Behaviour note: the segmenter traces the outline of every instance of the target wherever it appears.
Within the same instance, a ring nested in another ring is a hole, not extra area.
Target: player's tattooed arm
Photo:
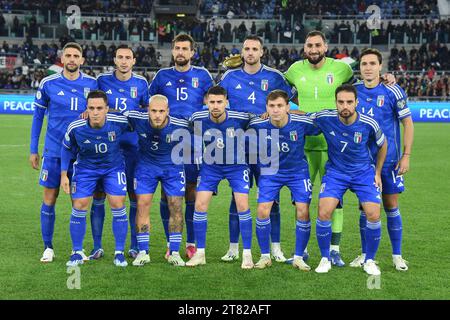
[[[169,222],[169,232],[182,232],[183,228],[183,222],[182,203],[183,197],[179,196],[169,196],[171,197],[167,197],[170,215]]]

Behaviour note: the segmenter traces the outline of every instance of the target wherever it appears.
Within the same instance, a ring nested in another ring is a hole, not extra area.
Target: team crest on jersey
[[[36,96],[37,99],[41,99],[42,97],[41,91],[37,91]]]
[[[377,105],[378,107],[382,107],[384,105],[384,101],[385,99],[384,95],[379,95],[377,98]]]
[[[84,96],[86,99],[90,91],[90,88],[86,88],[85,86],[84,91]]]
[[[261,80],[261,88],[263,91],[267,91],[269,87],[268,82],[268,80]]]
[[[48,176],[48,171],[46,170],[42,170],[41,175],[41,180],[45,182],[46,180],[47,182]]]
[[[167,134],[166,137],[166,143],[171,143],[171,134]]]
[[[229,138],[234,138],[235,136],[235,131],[233,127],[230,127],[226,129],[226,133]]]
[[[362,141],[362,133],[360,132],[355,132],[354,137],[354,142],[357,143],[361,143]]]
[[[198,88],[199,86],[199,79],[197,78],[192,78],[192,87],[194,88]]]
[[[109,141],[113,142],[114,141],[116,140],[116,135],[115,131],[111,131],[113,132],[108,132],[108,137]]]
[[[131,98],[136,98],[138,94],[137,93],[137,87],[131,87],[130,90],[130,94]]]
[[[135,177],[133,180],[133,187],[135,191],[137,188],[137,180]]]
[[[72,182],[71,187],[71,192],[72,194],[76,193],[76,182]]]
[[[334,81],[334,77],[332,73],[328,73],[326,79],[328,84],[331,85],[332,85]]]
[[[298,139],[298,135],[296,130],[292,131],[290,131],[290,140],[293,141],[297,141]]]

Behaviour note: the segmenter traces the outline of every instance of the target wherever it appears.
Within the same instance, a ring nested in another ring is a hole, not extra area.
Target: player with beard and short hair
[[[381,237],[380,207],[382,187],[381,173],[387,152],[387,144],[386,139],[378,123],[372,118],[356,111],[356,107],[358,103],[356,88],[348,83],[337,88],[335,93],[336,105],[336,110],[324,110],[310,115],[314,123],[322,132],[328,144],[328,160],[326,164],[326,173],[323,178],[319,197],[318,214],[316,226],[316,235],[322,257],[319,266],[314,270],[318,273],[327,273],[331,268],[330,246],[332,234],[331,221],[334,209],[341,202],[346,191],[350,190],[356,194],[367,216],[365,235],[366,243],[366,253],[363,270],[370,275],[380,275],[381,273],[375,262],[375,256],[378,249]],[[373,158],[370,147],[376,145],[378,150],[376,160]]]
[[[39,169],[39,155],[38,151],[40,134],[46,112],[48,119],[39,183],[44,187],[43,201],[41,207],[41,230],[45,248],[41,261],[45,263],[52,262],[55,256],[53,248],[53,237],[55,221],[55,204],[59,194],[61,161],[61,146],[63,138],[69,124],[78,118],[86,110],[87,96],[90,91],[98,89],[96,79],[79,71],[84,61],[81,45],[70,41],[64,46],[61,59],[64,66],[63,72],[44,77],[41,82],[35,96],[34,104],[35,108],[31,130],[30,155],[29,161],[33,169]],[[69,179],[73,171],[69,170]],[[88,259],[83,253],[83,260]]]
[[[203,109],[205,94],[209,88],[213,86],[213,79],[210,73],[204,68],[191,65],[191,60],[195,52],[195,43],[191,36],[184,34],[178,34],[172,42],[172,56],[175,64],[173,67],[160,69],[156,74],[149,87],[149,95],[161,94],[168,98],[170,111],[170,116],[188,120],[194,112],[199,111]],[[198,172],[198,166],[191,158],[192,164],[185,164],[186,184],[186,191],[185,195],[186,207],[185,212],[186,232],[187,236],[186,243],[186,257],[191,258],[195,252],[195,239],[193,221],[195,194]],[[166,197],[163,189],[160,204],[161,219],[162,219],[168,247],[170,243],[169,238],[169,210]],[[166,252],[166,259],[170,254],[169,247]]]

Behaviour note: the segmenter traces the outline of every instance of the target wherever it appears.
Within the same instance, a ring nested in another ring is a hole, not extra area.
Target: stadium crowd
[[[387,69],[398,72],[399,82],[410,97],[430,96],[450,96],[449,75],[441,72],[443,70],[450,70],[449,53],[447,46],[435,41],[429,44],[424,44],[417,49],[413,47],[408,53],[404,48],[399,49],[396,45],[391,51]],[[0,49],[1,53],[19,55],[23,60],[23,64],[32,66],[36,59],[46,67],[17,68],[8,71],[0,72],[0,89],[12,89],[19,90],[36,89],[41,79],[47,75],[46,70],[48,66],[58,62],[58,50],[71,39],[62,37],[59,45],[54,42],[35,45],[30,39],[20,46],[10,46],[5,40]],[[98,44],[86,41],[81,43],[83,48],[86,61],[83,71],[93,76],[105,71],[113,64],[113,54],[117,45],[106,46],[102,41]],[[212,43],[206,43],[199,47],[192,60],[193,65],[206,67],[211,70],[217,70],[224,59],[231,54],[237,54],[241,52],[234,44],[230,49],[223,45],[211,47]],[[288,48],[274,45],[270,48],[265,45],[262,63],[284,72],[289,68],[291,64],[303,57],[303,48]],[[135,44],[134,49],[137,61],[135,65],[142,68],[136,68],[137,73],[144,76],[150,83],[156,69],[161,67],[161,53],[151,44],[146,46]],[[360,52],[356,46],[350,50],[346,45],[341,49],[335,46],[329,49],[327,56],[334,58],[349,57],[358,61]],[[404,73],[404,71],[419,71],[419,73]],[[88,66],[98,66],[94,68]]]
[[[17,10],[32,10],[55,11],[66,11],[67,7],[73,4],[78,5],[82,12],[103,13],[136,13],[151,12],[153,1],[151,0],[100,0],[93,1],[87,0],[30,0],[32,1],[24,0],[0,0],[0,9],[5,12]]]

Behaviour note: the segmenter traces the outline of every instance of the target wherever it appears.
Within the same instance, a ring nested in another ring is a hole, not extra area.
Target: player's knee
[[[307,206],[297,206],[296,210],[297,220],[305,221],[309,220],[309,211]]]
[[[110,201],[109,199],[111,209],[119,209],[124,207],[125,201],[125,196],[121,197],[111,197]]]
[[[89,205],[89,199],[87,198],[82,198],[78,199],[73,199],[73,204],[72,204],[74,209],[79,210],[87,210]]]
[[[332,210],[323,207],[319,207],[318,214],[318,219],[323,221],[327,221],[331,220]]]
[[[56,189],[44,188],[43,201],[46,205],[51,206],[55,205],[57,198],[59,194],[59,189]]]
[[[208,202],[200,199],[196,199],[195,204],[195,211],[200,212],[206,212],[208,207]]]
[[[380,220],[380,210],[376,210],[370,209],[372,210],[366,210],[366,216],[368,221],[371,222],[376,222]]]
[[[236,201],[236,207],[238,212],[243,212],[248,210],[249,209],[248,200],[247,201],[243,200],[238,200],[240,201]]]
[[[266,219],[270,217],[270,214],[271,204],[265,203],[260,203],[259,205],[258,203],[257,214],[259,219]]]
[[[397,195],[383,195],[383,204],[384,208],[390,210],[398,207],[398,199]]]
[[[168,203],[171,214],[174,213],[181,214],[182,208],[182,197],[168,197]]]

